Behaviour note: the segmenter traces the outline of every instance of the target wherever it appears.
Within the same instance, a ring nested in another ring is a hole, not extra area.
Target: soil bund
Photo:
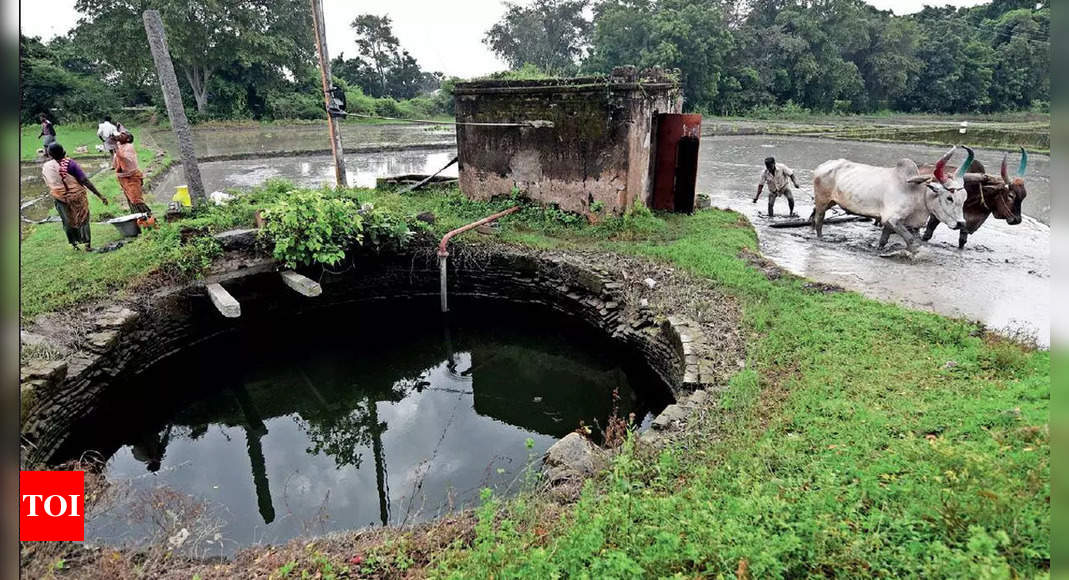
[[[255,230],[222,236],[229,250],[215,272],[203,281],[141,294],[126,302],[86,307],[73,318],[88,321],[78,329],[70,329],[71,312],[60,319],[41,317],[30,331],[34,342],[52,352],[66,352],[61,361],[25,360],[22,369],[22,414],[23,466],[54,464],[76,421],[92,414],[106,391],[122,377],[146,371],[153,363],[198,343],[232,331],[239,322],[221,317],[205,293],[205,284],[219,282],[241,303],[242,316],[269,320],[273,315],[327,308],[357,302],[438,296],[438,265],[433,240],[426,240],[400,255],[357,255],[338,273],[317,270],[303,272],[321,282],[323,295],[309,299],[287,288],[278,273],[279,263],[255,251]],[[710,286],[667,268],[635,259],[597,252],[538,251],[489,243],[457,246],[450,255],[450,295],[540,305],[577,318],[644,359],[677,400],[698,389],[716,392],[743,363],[738,306]]]

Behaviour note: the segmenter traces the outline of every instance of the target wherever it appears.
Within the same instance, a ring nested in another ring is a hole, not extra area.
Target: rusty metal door
[[[695,201],[695,190],[700,138],[701,114],[689,114],[666,113],[658,115],[655,151],[654,180],[652,201],[653,209],[666,210],[687,213],[693,212]]]

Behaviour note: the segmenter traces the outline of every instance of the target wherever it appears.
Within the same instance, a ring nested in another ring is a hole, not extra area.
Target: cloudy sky
[[[349,24],[358,13],[386,14],[392,18],[395,33],[404,48],[408,49],[424,68],[462,77],[476,76],[504,69],[505,65],[490,53],[482,41],[485,31],[499,19],[505,10],[502,0],[465,0],[461,3],[432,0],[392,0],[388,2],[362,2],[350,0],[324,0],[329,52],[333,55],[344,52],[352,56],[356,49]],[[49,0],[20,3],[22,34],[47,39],[64,34],[73,27],[78,17],[73,7],[76,0]],[[979,4],[985,0],[865,0],[881,9],[891,9],[899,14],[919,11],[924,4],[967,6]]]

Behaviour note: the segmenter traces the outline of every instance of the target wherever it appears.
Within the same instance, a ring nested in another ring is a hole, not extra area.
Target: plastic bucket
[[[180,185],[176,187],[176,192],[172,199],[172,200],[180,203],[186,207],[191,207],[192,204],[187,185]]]

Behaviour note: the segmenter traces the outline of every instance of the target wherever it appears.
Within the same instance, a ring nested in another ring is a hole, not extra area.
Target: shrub
[[[346,251],[351,245],[362,241],[362,217],[352,201],[335,197],[327,197],[319,190],[295,192],[265,208],[262,213],[266,223],[261,233],[274,244],[273,255],[288,266],[319,264],[334,265],[344,258]]]
[[[308,94],[292,92],[272,92],[267,97],[267,112],[272,119],[320,119],[325,117],[323,101],[321,95]]]
[[[403,112],[399,106],[397,101],[392,98],[386,97],[384,98],[376,99],[374,114],[385,117],[394,117],[394,118],[402,116]]]
[[[394,213],[375,207],[370,204],[366,204],[362,207],[364,231],[364,245],[369,246],[376,251],[391,250],[398,250],[404,247],[415,234],[407,220]],[[426,225],[423,222],[415,221],[416,224]]]
[[[403,249],[419,230],[425,229],[425,224],[415,220],[409,221],[398,211],[393,211],[366,203],[358,208],[354,200],[322,190],[292,191],[279,198],[270,192],[258,193],[257,197],[268,202],[262,212],[265,222],[261,235],[274,244],[273,256],[291,266],[316,264],[333,265],[342,260],[349,249],[355,246],[363,246],[374,251],[390,251]],[[284,181],[270,185],[277,188],[286,186]]]
[[[167,254],[160,267],[161,271],[176,277],[199,277],[222,252],[221,244],[213,237],[205,235],[192,237],[185,243],[179,242],[180,234],[177,228],[160,229],[155,235],[163,237],[156,240],[158,247],[168,248]]]

